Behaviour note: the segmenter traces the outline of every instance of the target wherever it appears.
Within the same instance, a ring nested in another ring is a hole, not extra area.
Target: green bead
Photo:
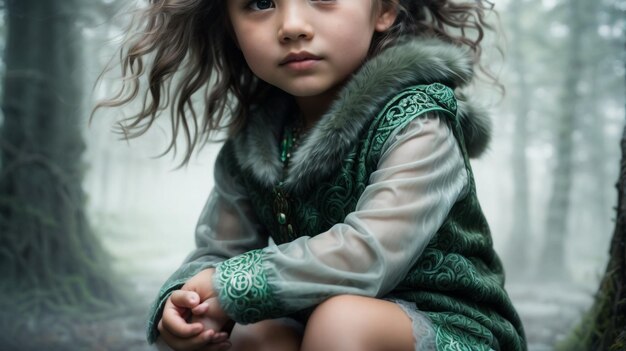
[[[283,213],[279,213],[277,217],[279,224],[284,225],[286,222],[286,215]]]

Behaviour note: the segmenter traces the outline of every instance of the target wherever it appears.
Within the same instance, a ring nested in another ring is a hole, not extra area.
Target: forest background
[[[108,0],[77,1],[0,0],[0,70],[2,102],[0,121],[0,350],[152,350],[143,340],[146,312],[160,285],[193,247],[194,225],[212,186],[212,165],[220,144],[210,144],[193,157],[188,167],[176,169],[181,157],[155,157],[168,146],[167,110],[150,133],[136,140],[122,141],[112,131],[116,121],[132,114],[138,106],[99,111],[91,124],[87,123],[95,102],[113,94],[119,86],[116,54],[136,3]],[[506,90],[504,94],[486,83],[475,88],[493,112],[494,140],[487,155],[474,163],[480,200],[492,229],[495,246],[505,264],[508,289],[524,321],[531,351],[551,350],[577,327],[592,303],[609,256],[608,251],[614,224],[621,135],[625,119],[624,53],[626,0],[511,0],[494,3],[499,16],[491,14],[488,19],[500,29],[486,40],[486,66],[497,75]],[[97,76],[112,61],[114,69],[94,88]]]

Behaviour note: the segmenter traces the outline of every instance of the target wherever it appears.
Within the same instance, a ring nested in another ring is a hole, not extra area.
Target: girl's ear
[[[389,29],[394,23],[398,14],[398,4],[397,0],[393,0],[388,3],[383,3],[377,16],[375,26],[375,30],[378,32],[383,32]]]

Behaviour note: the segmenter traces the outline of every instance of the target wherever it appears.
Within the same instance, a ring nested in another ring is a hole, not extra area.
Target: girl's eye
[[[250,2],[249,1],[248,8],[249,8],[256,11],[260,11],[269,9],[274,7],[274,5],[273,1],[269,0],[255,0]]]

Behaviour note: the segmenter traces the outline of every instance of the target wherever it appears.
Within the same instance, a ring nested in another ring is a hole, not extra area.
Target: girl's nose
[[[307,40],[312,38],[314,31],[312,25],[307,19],[306,9],[302,8],[302,6],[292,2],[290,6],[284,6],[282,13],[282,19],[278,34],[279,39],[282,43],[286,43],[299,40]]]

